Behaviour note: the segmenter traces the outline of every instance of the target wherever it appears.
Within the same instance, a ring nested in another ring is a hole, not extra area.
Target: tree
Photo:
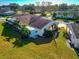
[[[20,27],[20,23],[19,25],[20,21],[18,20],[16,20],[13,22],[14,26],[18,27],[16,28]]]
[[[41,10],[40,2],[36,2],[35,10],[36,12],[40,12]]]
[[[48,30],[45,30],[44,34],[42,35],[45,37],[52,37],[53,35],[52,31]]]
[[[13,24],[14,24],[14,26],[18,28],[19,26],[20,29],[19,30],[21,34],[22,38],[25,38],[29,36],[30,35],[30,31],[27,29],[25,25],[20,25],[19,22],[21,21],[15,20]]]
[[[47,2],[48,6],[51,6],[52,2]]]
[[[54,11],[55,11],[59,10],[59,6],[56,4],[57,5],[52,5],[53,12]]]
[[[57,15],[54,11],[52,18],[52,20],[56,20],[56,15]]]
[[[63,14],[66,18],[68,14],[69,13],[65,12]]]
[[[56,17],[57,14],[55,13],[53,13],[53,17]]]
[[[25,13],[23,14],[29,14],[31,13],[27,10],[23,12]]]
[[[68,10],[68,5],[66,4],[60,4],[59,6],[59,10],[65,11]]]
[[[15,3],[10,3],[12,4],[9,4],[10,9],[13,11],[19,10],[20,9],[20,5],[19,5]]]
[[[39,8],[40,5],[40,2],[36,2],[36,4]]]
[[[79,5],[78,5],[73,4],[69,6],[69,9],[77,9],[78,10],[79,9]]]
[[[42,12],[41,14],[42,16],[46,16],[51,13],[48,12]]]
[[[27,5],[23,5],[21,9],[23,10],[21,11],[27,11],[31,12],[35,11],[35,5],[34,4],[31,4]]]
[[[27,37],[28,38],[30,34],[30,32],[25,26],[24,24],[21,28],[21,32],[22,38],[26,38]]]
[[[41,13],[42,16],[46,16],[46,13],[44,12]]]
[[[78,10],[74,10],[70,12],[72,13],[70,14],[72,14],[74,19],[78,20],[79,18],[79,11]]]

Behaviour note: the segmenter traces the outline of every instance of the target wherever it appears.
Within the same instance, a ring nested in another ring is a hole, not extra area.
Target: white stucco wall
[[[35,28],[30,26],[26,26],[30,31],[31,32],[30,37],[35,38],[36,38],[37,35],[40,35],[41,36],[43,32],[41,29]]]
[[[37,36],[36,30],[37,32],[36,28],[30,27],[31,26],[26,26],[26,29],[27,27],[30,31],[31,32],[30,37],[35,38],[36,34]]]

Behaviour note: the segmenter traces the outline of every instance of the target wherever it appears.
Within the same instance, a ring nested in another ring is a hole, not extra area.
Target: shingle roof
[[[16,19],[20,21],[21,25],[28,25],[30,21],[31,16],[30,15],[26,15],[22,14],[21,15],[17,15],[13,16],[17,18]]]
[[[19,14],[21,15],[16,15],[12,17],[16,17],[17,20],[20,20],[20,23],[23,25],[28,25],[32,27],[39,28],[39,29],[43,28],[46,24],[50,22],[50,20],[43,19],[41,16],[36,16],[28,14]]]
[[[51,21],[44,19],[41,18],[32,23],[30,25],[34,27],[41,28],[43,27]]]
[[[79,39],[79,24],[77,23],[72,23],[71,25],[75,34],[76,38]]]

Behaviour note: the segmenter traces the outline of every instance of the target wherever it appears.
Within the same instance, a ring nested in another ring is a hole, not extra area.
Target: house
[[[16,14],[15,13],[15,12],[10,10],[8,11],[4,10],[0,10],[0,16],[8,16]]]
[[[0,15],[1,15],[5,12],[7,11],[5,10],[1,10],[0,8]]]
[[[70,23],[72,24],[67,24],[67,32],[69,36],[70,43],[73,45],[74,45],[75,48],[79,48],[79,24],[77,23]]]
[[[44,31],[46,30],[50,30],[50,27],[53,27],[51,26],[55,23],[51,21],[43,18],[41,16],[37,16],[28,14],[20,14],[18,15],[13,16],[11,19],[8,19],[8,23],[13,22],[15,20],[19,20],[21,25],[25,25],[27,29],[28,28],[29,29],[31,33],[30,36],[31,37],[35,38],[37,36],[43,36]]]
[[[6,19],[7,18],[1,17],[0,16],[0,21],[5,21]]]
[[[65,11],[55,11],[56,15],[56,18],[68,18],[73,19],[74,17],[73,13],[72,15],[72,10],[69,10]]]

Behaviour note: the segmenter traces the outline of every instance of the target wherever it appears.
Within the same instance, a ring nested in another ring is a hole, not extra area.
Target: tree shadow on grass
[[[17,39],[14,43],[13,41],[14,46],[12,47],[21,47],[30,43],[32,41],[28,39],[18,39],[20,40]]]
[[[32,40],[32,42],[33,42],[37,45],[49,43],[51,43],[53,39],[55,42],[56,37],[57,39],[59,35],[59,32],[56,32],[56,36],[55,34],[52,38],[44,37],[39,37],[36,39]]]
[[[53,40],[50,38],[46,38],[40,37],[31,41],[37,45],[45,44],[48,43],[49,43]]]

